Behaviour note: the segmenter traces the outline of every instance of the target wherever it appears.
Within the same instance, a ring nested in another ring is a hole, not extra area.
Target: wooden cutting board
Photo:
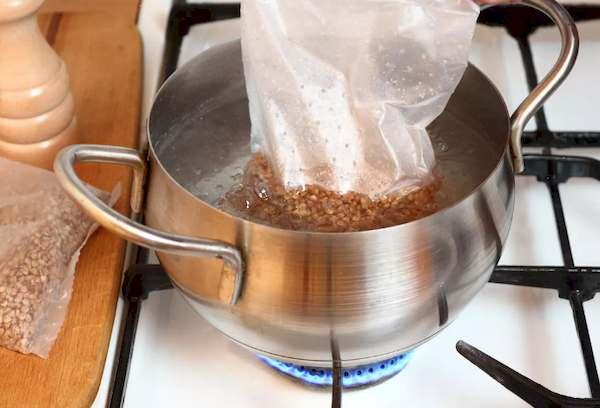
[[[0,407],[88,407],[95,398],[101,378],[111,333],[120,286],[125,248],[125,242],[101,228],[90,238],[79,259],[68,315],[49,358],[45,360],[31,355],[23,355],[0,348]],[[79,126],[83,143],[112,144],[133,147],[137,145],[139,133],[142,66],[140,41],[133,17],[94,12],[43,13],[40,18],[40,27],[48,40],[65,61],[69,70]],[[79,173],[85,180],[98,187],[109,190],[119,181],[122,186],[122,195],[115,208],[128,214],[128,200],[131,178],[128,169],[106,165],[87,165],[81,167]]]
[[[105,12],[132,21],[136,21],[140,6],[140,0],[45,0],[42,11],[49,13],[62,12]],[[148,0],[152,2],[157,0]]]

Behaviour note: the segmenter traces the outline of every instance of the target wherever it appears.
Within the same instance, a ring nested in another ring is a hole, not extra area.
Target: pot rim
[[[176,180],[165,168],[155,151],[150,128],[157,100],[168,85],[176,79],[177,72],[193,62],[197,58],[205,52],[209,52],[211,48],[202,52],[179,68],[160,86],[154,98],[146,124],[146,136],[152,157],[161,170],[176,187],[189,197],[207,206],[221,215],[231,218],[237,223],[265,229],[272,232],[287,233],[317,237],[341,237],[351,234],[359,234],[364,235],[397,229],[412,228],[417,225],[428,223],[464,205],[495,173],[502,164],[503,159],[506,155],[509,144],[511,131],[510,118],[506,104],[501,94],[494,83],[478,68],[469,62],[469,66],[474,69],[486,80],[502,105],[505,114],[506,132],[504,146],[496,159],[496,164],[486,177],[466,194],[452,204],[424,217],[408,222],[382,228],[360,231],[332,232],[323,232],[287,229],[249,220],[229,213],[202,199],[192,193]],[[241,40],[237,39],[219,45],[216,47],[226,47]]]

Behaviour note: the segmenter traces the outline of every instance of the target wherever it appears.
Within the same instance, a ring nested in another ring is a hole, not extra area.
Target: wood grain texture
[[[28,355],[23,355],[0,348],[0,407],[87,407],[93,402],[99,385],[107,352],[121,280],[125,242],[101,228],[90,239],[80,255],[68,315],[48,360]],[[79,129],[83,143],[97,143],[135,147],[138,141],[141,89],[141,44],[133,20],[114,18],[104,13],[67,13],[45,14],[40,17],[40,26],[47,37],[53,40],[53,46],[69,67]],[[127,214],[131,178],[128,169],[107,165],[85,165],[78,170],[83,179],[98,187],[110,190],[120,181],[123,193],[115,208]]]
[[[104,12],[125,18],[128,21],[136,21],[141,1],[139,0],[46,0],[41,10],[46,13],[67,12]],[[157,1],[155,0],[146,0],[149,1]]]

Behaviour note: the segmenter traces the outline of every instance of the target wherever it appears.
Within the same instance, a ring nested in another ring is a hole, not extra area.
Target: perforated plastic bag
[[[24,353],[33,353],[43,357],[47,357],[64,321],[71,296],[75,267],[82,247],[95,228],[95,224],[70,198],[63,190],[52,172],[0,158],[0,269],[0,345]],[[118,186],[112,195],[101,190],[94,190],[97,196],[107,203],[114,204],[118,195]]]
[[[464,72],[479,8],[469,0],[243,0],[242,5],[242,50],[252,126],[253,151],[264,153],[287,187],[301,187],[312,184],[341,193],[353,191],[376,197],[385,193],[405,193],[430,181],[435,158],[426,128],[443,110]]]

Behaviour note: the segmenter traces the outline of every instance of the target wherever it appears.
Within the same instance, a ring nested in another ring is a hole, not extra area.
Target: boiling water
[[[250,124],[246,99],[240,97],[229,102],[209,106],[199,105],[194,112],[188,112],[182,120],[173,121],[167,132],[159,136],[154,146],[157,157],[170,175],[187,190],[204,201],[216,206],[224,193],[230,190],[241,182],[244,169],[251,156],[250,137]],[[435,152],[438,168],[443,180],[440,190],[438,206],[442,208],[454,204],[478,187],[495,168],[505,148],[507,130],[495,123],[486,124],[497,120],[491,111],[488,118],[476,112],[465,117],[465,108],[451,102],[447,109],[428,129]]]
[[[278,177],[265,156],[260,154],[254,154],[244,172],[242,183],[238,186],[234,186],[223,197],[218,204],[219,208],[242,218],[256,222],[287,229],[324,232],[343,232],[372,230],[406,223],[426,216],[436,212],[440,201],[439,187],[444,181],[435,175],[424,182],[424,186],[399,194],[378,197],[373,199],[366,195],[354,192],[340,194],[315,185],[308,185],[303,188],[286,188]]]

